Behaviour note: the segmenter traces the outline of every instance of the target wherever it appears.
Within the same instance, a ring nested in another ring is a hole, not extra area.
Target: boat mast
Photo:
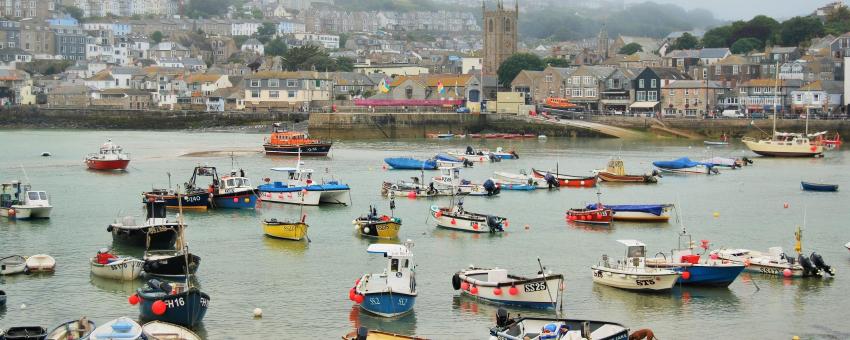
[[[779,87],[779,62],[777,61],[775,66],[776,76],[775,86],[774,90],[773,111],[774,115],[773,116],[773,138],[777,137],[776,136],[776,130],[777,108],[777,99]]]

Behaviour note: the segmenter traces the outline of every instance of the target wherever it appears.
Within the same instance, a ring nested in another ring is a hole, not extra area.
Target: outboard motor
[[[166,282],[161,281],[157,279],[149,279],[147,283],[150,288],[154,289],[158,289],[163,291],[167,293],[169,293],[172,291],[172,287]]]
[[[495,154],[490,154],[489,157],[490,161],[493,162],[500,162],[501,160],[501,158],[494,155]]]
[[[753,163],[754,162],[747,157],[742,157],[742,163],[744,166],[748,165],[752,165]]]
[[[503,228],[500,220],[495,216],[491,215],[487,215],[486,220],[487,224],[490,229],[491,232],[499,231],[503,231]]]
[[[369,337],[368,336],[369,331],[367,327],[363,326],[362,326],[357,329],[357,331],[356,340],[365,340]]]
[[[508,312],[508,311],[503,308],[499,308],[496,313],[496,326],[501,328],[510,325],[510,316]]]
[[[715,167],[711,167],[707,173],[707,174],[711,175],[709,174],[719,174],[719,170]]]
[[[554,187],[555,188],[560,187],[560,182],[556,179],[554,175],[547,173],[544,177],[544,179],[550,189]]]
[[[803,275],[804,277],[811,276],[815,276],[820,277],[821,275],[819,271],[812,263],[808,258],[801,254],[798,257],[798,261],[804,270]]]
[[[473,167],[474,163],[468,159],[464,159],[463,162],[463,166],[466,167]]]
[[[835,270],[830,266],[825,264],[825,263],[820,255],[814,252],[812,252],[810,256],[810,258],[813,264],[819,269],[829,274],[831,275],[829,276],[834,276]]]
[[[486,191],[488,196],[497,194],[498,193],[497,189],[498,189],[494,182],[490,179],[486,179],[488,180],[484,181],[483,186]]]
[[[467,146],[466,149],[465,154],[468,155],[475,155],[474,149],[471,146]]]
[[[510,154],[514,156],[516,159],[520,159],[519,158],[518,154],[514,151],[511,151]]]

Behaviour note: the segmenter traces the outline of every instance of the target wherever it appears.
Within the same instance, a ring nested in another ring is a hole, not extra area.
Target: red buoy
[[[137,305],[140,301],[140,299],[138,295],[136,294],[134,294],[128,297],[128,302],[132,305]]]
[[[153,303],[151,308],[152,312],[156,315],[162,315],[166,312],[167,306],[163,301],[159,300],[158,300]]]
[[[354,297],[354,301],[359,304],[361,304],[364,300],[364,296],[359,294],[356,294]]]
[[[461,289],[464,290],[468,290],[469,288],[469,284],[466,282],[462,282],[461,285]]]
[[[416,198],[416,193],[412,191],[408,193],[407,197],[410,198]]]
[[[355,290],[355,288],[351,288],[349,292],[349,299],[352,301],[354,301],[354,296],[356,295]]]
[[[683,271],[681,275],[682,279],[687,280],[689,280],[691,276],[691,273],[687,271]]]
[[[457,223],[455,219],[452,219],[450,223],[453,225],[457,225],[455,224]]]
[[[477,223],[473,223],[472,226],[472,227],[474,230],[478,230],[479,229],[479,225]]]
[[[438,218],[442,217],[442,211],[439,211],[439,210],[435,213],[435,217]]]

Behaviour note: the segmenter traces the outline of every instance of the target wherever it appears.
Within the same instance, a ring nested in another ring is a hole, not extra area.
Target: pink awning
[[[355,99],[354,102],[355,106],[456,106],[463,105],[464,100],[460,99],[448,99],[444,100],[438,99]]]

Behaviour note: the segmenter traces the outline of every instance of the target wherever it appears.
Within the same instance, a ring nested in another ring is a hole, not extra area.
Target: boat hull
[[[612,223],[615,214],[609,209],[595,209],[591,210],[583,209],[572,209],[567,211],[566,218],[568,222],[587,224],[606,225]]]
[[[393,221],[371,221],[355,220],[354,223],[355,228],[360,236],[377,238],[390,239],[398,238],[398,234],[401,226],[401,224]]]
[[[26,258],[22,256],[17,255],[13,255],[0,259],[0,275],[10,275],[22,273],[26,272]]]
[[[803,190],[807,191],[830,192],[834,192],[838,191],[838,185],[830,184],[825,184],[805,182],[801,182],[801,186]]]
[[[653,273],[652,271],[644,273],[611,271],[607,268],[599,266],[592,266],[593,282],[604,285],[627,290],[640,291],[659,291],[670,290],[676,283],[680,276],[678,273],[665,271]]]
[[[298,188],[288,188],[284,189],[264,188],[264,184],[258,187],[260,200],[267,202],[316,206],[323,203],[330,204],[345,204],[349,190],[347,186],[343,189],[323,189],[321,185]],[[301,189],[307,188],[306,195]],[[310,187],[317,187],[311,190]]]
[[[303,156],[327,156],[332,146],[332,143],[318,143],[316,144],[292,145],[282,145],[264,144],[264,149],[266,154],[275,155],[298,155],[299,153]]]
[[[191,254],[185,256],[182,254],[175,254],[172,256],[166,256],[146,257],[144,261],[143,268],[146,274],[155,276],[173,278],[184,278],[187,274],[187,268],[189,274],[194,274],[197,270],[201,260],[199,256]]]
[[[385,163],[394,169],[401,170],[436,170],[437,166],[436,161],[432,160],[425,160],[425,161],[409,158],[385,158]]]
[[[87,159],[86,162],[88,169],[95,170],[126,170],[130,161],[129,159],[113,160],[107,160]]]
[[[408,313],[413,309],[417,295],[412,295],[394,292],[381,292],[377,293],[365,293],[363,301],[360,305],[360,308],[370,313],[385,317],[393,317],[402,315]]]
[[[482,273],[479,269],[458,273],[461,281],[467,283],[466,287],[461,285],[461,293],[472,298],[484,300],[490,303],[537,309],[548,309],[556,307],[553,301],[557,302],[563,280],[563,275],[550,275],[545,278],[539,277],[525,279],[508,276],[508,280],[501,282],[487,282],[474,279],[475,272]],[[515,294],[511,294],[511,288],[516,288]],[[474,294],[471,290],[473,286],[477,289]],[[477,275],[486,278],[487,274],[481,275]]]
[[[48,255],[41,254],[37,255],[34,255],[26,259],[26,270],[30,272],[51,272],[55,271],[56,263],[55,259]]]
[[[686,271],[690,273],[690,277],[686,279],[680,276],[678,283],[682,284],[720,287],[726,287],[734,281],[744,269],[744,265],[721,265],[715,266],[703,264],[699,264],[687,267],[681,267],[675,270],[681,273]]]
[[[604,171],[598,171],[598,177],[600,181],[607,182],[637,183],[657,183],[657,179],[653,176],[639,175],[617,175]]]
[[[755,141],[746,139],[742,141],[750,150],[759,155],[771,157],[813,157],[821,155],[823,152],[823,147],[819,145],[801,144],[797,145],[768,143],[761,141]]]
[[[29,219],[45,219],[49,218],[52,211],[52,206],[28,206],[14,205],[9,208],[0,208],[0,216],[12,218],[20,220]]]
[[[96,276],[116,280],[128,281],[137,279],[141,274],[144,265],[144,261],[136,259],[120,259],[105,265],[97,263],[96,259],[91,259],[91,273]]]
[[[249,192],[232,193],[217,195],[213,195],[213,207],[217,208],[232,209],[254,209],[256,205],[257,197],[252,191],[248,191]]]
[[[613,218],[616,221],[643,222],[668,222],[670,218],[669,211],[664,210],[661,215],[655,215],[651,213],[642,212],[622,211],[615,211]]]
[[[478,214],[469,216],[465,215],[454,214],[446,210],[432,207],[431,212],[431,216],[435,219],[437,226],[442,228],[462,231],[476,233],[490,233],[501,232],[504,227],[503,223],[504,218],[494,216],[498,221],[498,227],[491,228],[488,224],[487,220],[487,216]]]
[[[176,240],[177,234],[173,232],[163,232],[171,227],[161,226],[152,226],[144,228],[124,228],[114,225],[110,225],[107,229],[112,235],[113,241],[129,245],[141,247],[145,247],[147,243],[147,233],[151,231],[150,240],[150,247],[153,249],[161,249],[173,246]]]
[[[299,241],[304,239],[307,234],[309,226],[305,223],[273,223],[263,222],[263,228],[265,235],[276,238]]]
[[[140,290],[137,294],[140,298],[139,308],[140,312],[140,319],[148,321],[161,321],[192,328],[199,324],[203,319],[209,305],[210,298],[207,294],[193,288],[185,292],[177,294],[166,294],[163,292],[151,292],[145,293]],[[155,301],[163,301],[166,305],[166,311],[161,315],[153,314],[152,307]]]
[[[55,328],[47,335],[47,339],[54,340],[88,339],[89,335],[96,329],[96,324],[92,321],[86,320],[85,317],[80,320],[75,320],[64,323]]]
[[[142,194],[146,200],[152,199],[164,201],[167,209],[176,209],[207,210],[210,205],[210,194],[206,192],[196,192],[185,194],[181,194],[179,201],[176,195],[151,192]]]
[[[539,178],[544,178],[547,173],[554,175],[558,181],[560,186],[573,187],[595,187],[597,180],[598,176],[585,177],[587,176],[575,176],[560,174],[555,174],[554,172],[550,172],[532,169],[534,177]]]

